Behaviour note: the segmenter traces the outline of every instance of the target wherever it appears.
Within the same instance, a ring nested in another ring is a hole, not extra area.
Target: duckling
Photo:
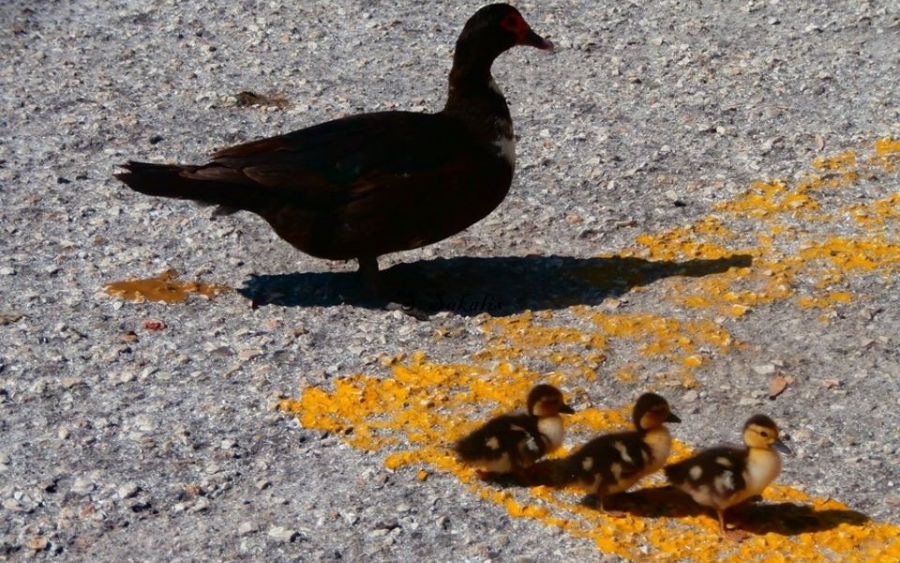
[[[671,448],[671,436],[665,422],[677,423],[681,420],[671,412],[669,403],[657,393],[645,393],[638,398],[633,410],[632,417],[636,430],[602,435],[588,442],[578,450],[560,462],[557,472],[557,486],[563,486],[575,483],[583,487],[598,500],[600,510],[605,511],[603,504],[606,497],[629,489],[641,479],[662,468]]]
[[[771,418],[761,414],[757,414],[748,419],[743,428],[743,439],[745,447],[724,445],[704,450],[692,457],[666,467],[664,471],[670,483],[688,494],[700,505],[711,507],[717,511],[721,534],[726,538],[739,541],[747,535],[737,530],[728,531],[725,524],[725,510],[761,493],[780,473],[782,462],[778,451],[791,455],[791,450],[779,439],[779,430]]]
[[[564,426],[560,413],[571,414],[575,411],[565,402],[562,394],[556,387],[541,383],[530,390],[527,400],[527,414],[509,414],[494,418],[456,443],[455,450],[463,463],[478,466],[479,476],[483,479],[493,479],[500,476],[513,475],[521,480],[528,480],[527,470],[536,460],[560,447],[564,438]]]

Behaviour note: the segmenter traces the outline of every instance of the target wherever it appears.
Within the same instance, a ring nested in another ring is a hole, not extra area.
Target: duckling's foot
[[[749,533],[741,530],[735,529],[726,529],[721,532],[724,539],[738,543],[742,542],[750,537]]]
[[[596,494],[589,494],[582,500],[581,504],[590,508],[594,508],[599,512],[613,518],[622,518],[627,516],[629,512],[613,509],[607,509],[604,505],[604,499]]]
[[[485,481],[489,481],[495,478],[495,474],[490,471],[482,469],[476,469],[476,474],[479,479]]]
[[[720,530],[722,537],[728,540],[736,542],[741,542],[749,537],[749,533],[736,529],[727,529],[725,522],[725,510],[716,510],[720,525]]]

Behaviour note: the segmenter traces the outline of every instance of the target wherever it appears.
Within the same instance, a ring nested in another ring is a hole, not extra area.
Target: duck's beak
[[[670,412],[668,416],[665,420],[665,422],[674,423],[680,423],[681,419],[673,413]]]
[[[524,34],[524,37],[520,37],[519,42],[520,45],[528,45],[542,50],[553,51],[554,47],[553,43],[545,39],[537,34],[529,28]]]
[[[772,446],[773,448],[787,455],[792,455],[793,453],[791,449],[783,442],[780,439],[773,441]]]
[[[564,404],[560,406],[559,411],[560,413],[569,414],[574,414],[575,412],[573,408],[567,404]]]

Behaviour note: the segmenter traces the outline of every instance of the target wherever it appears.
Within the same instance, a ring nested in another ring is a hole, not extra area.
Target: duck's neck
[[[509,109],[501,90],[490,73],[492,60],[462,56],[457,52],[449,78],[448,96],[444,112],[483,118],[487,113],[491,117],[509,122],[510,118]]]
[[[443,113],[454,116],[467,124],[479,137],[492,144],[497,153],[509,166],[510,170],[515,169],[515,144],[513,126],[509,109],[502,92],[490,73],[490,61],[463,59],[457,56],[450,74],[448,97]]]

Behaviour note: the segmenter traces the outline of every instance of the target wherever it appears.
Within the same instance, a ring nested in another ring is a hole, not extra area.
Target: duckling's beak
[[[567,404],[564,403],[564,404],[560,406],[559,411],[560,413],[569,414],[574,414],[575,412],[573,408]]]
[[[676,423],[680,423],[681,419],[673,413],[670,412],[668,416],[665,420],[665,422]]]
[[[793,453],[791,449],[783,442],[780,439],[773,441],[772,446],[773,448],[787,455],[792,455]]]

